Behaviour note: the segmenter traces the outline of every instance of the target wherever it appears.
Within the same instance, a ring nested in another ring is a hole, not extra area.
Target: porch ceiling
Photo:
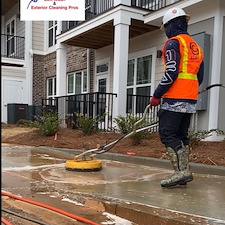
[[[106,23],[94,28],[87,31],[83,33],[65,41],[63,42],[69,45],[88,48],[94,49],[98,49],[112,44],[114,43],[114,30],[113,21],[110,21]],[[157,29],[160,27],[144,24],[144,22],[142,21],[132,19],[130,27],[129,38],[132,38]]]
[[[19,0],[1,0],[1,15],[5,15],[9,10],[11,8],[19,2]]]

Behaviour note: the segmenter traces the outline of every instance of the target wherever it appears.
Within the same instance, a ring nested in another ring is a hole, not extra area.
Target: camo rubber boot
[[[182,145],[182,146],[177,152],[173,149],[170,147],[167,148],[170,161],[171,161],[174,169],[174,173],[170,176],[165,177],[161,182],[161,186],[164,187],[170,187],[178,185],[184,185],[188,182],[192,181],[193,179],[193,177],[189,169],[189,146],[186,146]]]

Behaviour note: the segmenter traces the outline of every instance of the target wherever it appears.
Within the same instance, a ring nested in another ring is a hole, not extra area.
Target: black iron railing
[[[135,7],[138,7],[150,10],[158,10],[162,8],[167,6],[176,2],[183,1],[181,0],[131,0],[131,5]]]
[[[20,59],[24,59],[25,53],[25,38],[23,37],[11,35],[3,34],[1,34],[1,56],[4,57]]]
[[[112,93],[105,93],[97,92],[93,93],[81,94],[74,95],[57,97],[54,99],[42,99],[42,106],[45,111],[57,110],[61,118],[69,128],[76,127],[78,123],[77,119],[79,115],[83,115],[90,118],[98,118],[99,120],[97,125],[99,130],[106,131],[112,131],[115,125],[114,122],[113,114],[114,100],[117,95]],[[149,100],[150,96],[132,95],[127,95],[127,114],[131,114],[138,119],[142,118],[145,108],[149,104]],[[158,120],[157,117],[158,107],[150,108],[145,118],[145,122],[150,124]],[[158,127],[156,127],[150,131],[156,131]]]

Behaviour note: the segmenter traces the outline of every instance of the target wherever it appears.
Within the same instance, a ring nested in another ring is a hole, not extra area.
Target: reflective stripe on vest
[[[189,35],[185,34],[180,34],[168,40],[172,40],[174,39],[179,41],[180,51],[180,60],[179,71],[177,79],[176,79],[168,90],[163,96],[165,98],[190,99],[197,100],[198,96],[198,85],[199,87],[197,75],[201,63],[203,59],[203,56],[201,48],[197,44]],[[165,50],[166,42],[163,49],[164,56],[165,58]]]

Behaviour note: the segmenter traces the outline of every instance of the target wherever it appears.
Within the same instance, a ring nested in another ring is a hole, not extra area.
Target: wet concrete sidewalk
[[[7,191],[12,191],[16,188],[21,189],[25,192],[40,193],[48,190],[49,194],[59,191],[74,199],[77,195],[81,199],[89,198],[98,202],[109,212],[130,220],[140,225],[161,224],[225,224],[225,167],[210,166],[199,164],[191,164],[191,169],[194,174],[194,180],[185,186],[179,186],[169,189],[161,188],[160,184],[160,180],[173,172],[170,163],[166,160],[161,160],[144,157],[131,156],[106,153],[98,156],[97,158],[102,160],[103,170],[96,172],[75,172],[65,170],[65,160],[70,159],[80,152],[66,149],[19,147],[14,147],[6,146],[2,148],[2,174],[12,173],[27,177],[27,182],[20,183],[15,181],[15,177],[11,181],[9,175],[2,183],[2,188]]]

